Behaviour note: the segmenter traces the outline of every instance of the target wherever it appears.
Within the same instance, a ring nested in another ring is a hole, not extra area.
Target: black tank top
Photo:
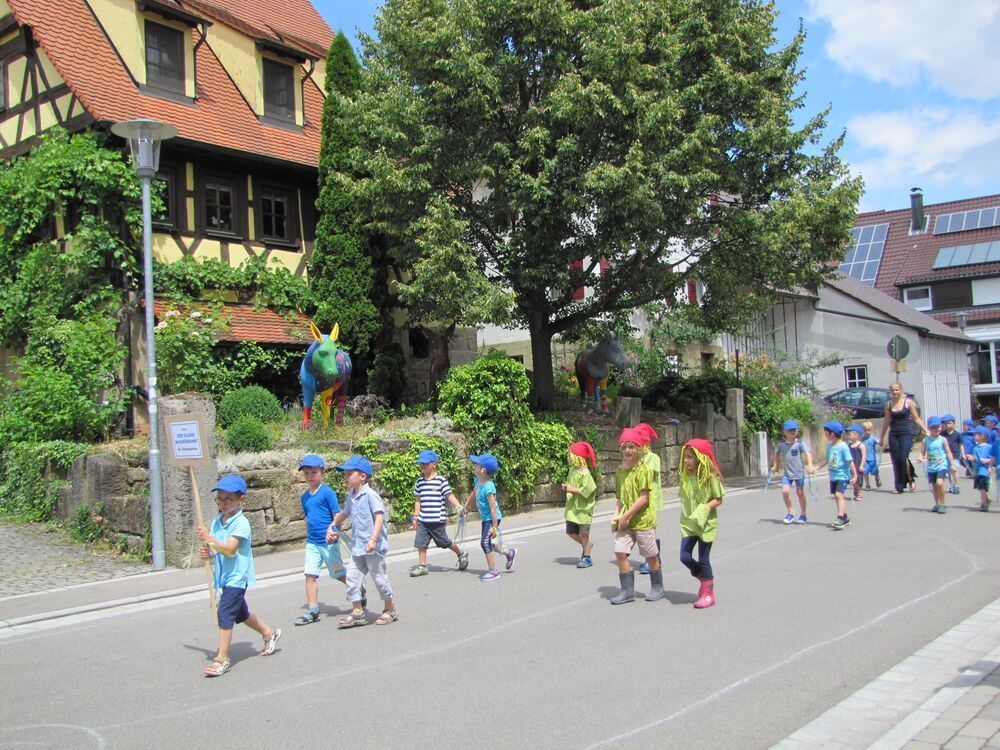
[[[912,430],[910,423],[910,406],[908,398],[904,398],[903,407],[902,411],[896,411],[889,408],[890,428],[890,434],[895,435],[899,435],[910,434]]]

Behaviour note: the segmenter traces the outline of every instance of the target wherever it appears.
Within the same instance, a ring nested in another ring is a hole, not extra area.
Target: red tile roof
[[[222,316],[229,320],[230,330],[218,336],[220,341],[255,341],[261,344],[300,344],[306,346],[313,340],[308,327],[309,319],[297,313],[289,320],[273,310],[255,308],[251,305],[235,304],[224,304],[222,308]],[[163,320],[169,310],[179,310],[183,313],[189,312],[190,306],[179,305],[171,301],[156,299],[154,303],[154,313],[157,318]]]
[[[234,21],[255,32],[252,36],[264,38],[275,38],[293,46],[299,46],[324,58],[333,40],[334,33],[308,0],[283,0],[277,3],[266,0],[178,0],[177,5],[191,12],[204,14],[213,20],[235,26]]]
[[[854,226],[859,227],[889,223],[889,229],[876,281],[875,288],[897,299],[901,296],[898,286],[919,282],[973,275],[1000,275],[1000,262],[943,269],[935,272],[933,266],[940,248],[1000,240],[1000,227],[986,228],[934,236],[935,217],[969,210],[1000,206],[1000,193],[964,200],[924,205],[924,213],[929,217],[928,230],[925,234],[909,236],[911,213],[909,208],[891,211],[882,210],[858,214]]]
[[[318,166],[323,96],[312,78],[304,86],[305,127],[295,132],[261,124],[212,50],[212,33],[209,27],[206,43],[197,47],[197,98],[193,104],[183,104],[141,93],[83,0],[10,0],[9,4],[17,22],[32,27],[34,36],[84,107],[98,122],[148,118],[167,122],[178,128],[179,139],[312,167]],[[284,0],[278,5],[265,0],[216,0],[235,15],[245,13],[250,27],[266,26],[275,30],[272,39],[283,30],[304,38],[319,49],[332,38],[332,33],[307,0]],[[185,2],[184,8],[196,13],[208,4],[202,0],[197,4]],[[290,38],[286,43],[296,46]]]
[[[1000,321],[1000,305],[991,305],[965,309],[965,320],[967,324],[975,323],[979,324],[997,321]],[[926,313],[939,321],[946,324],[957,326],[959,310],[937,312],[931,311]]]

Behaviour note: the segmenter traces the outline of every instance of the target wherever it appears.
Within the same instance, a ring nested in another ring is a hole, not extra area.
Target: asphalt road
[[[478,581],[483,555],[471,544],[472,565],[464,574],[452,570],[452,554],[431,553],[431,576],[410,580],[411,555],[389,558],[401,619],[390,626],[337,631],[334,616],[346,611],[340,584],[321,581],[324,619],[308,627],[291,626],[305,601],[301,577],[278,578],[250,590],[250,608],[285,631],[274,656],[259,657],[259,637],[244,626],[235,631],[232,672],[213,681],[200,677],[218,642],[204,596],[189,596],[72,617],[0,633],[0,747],[132,748],[137,747],[415,747],[580,748],[611,747],[760,748],[774,744],[999,595],[997,542],[1000,513],[981,514],[966,482],[948,515],[930,514],[927,490],[901,496],[872,492],[852,513],[852,527],[836,533],[825,526],[835,516],[832,499],[811,503],[808,526],[783,526],[784,507],[776,489],[734,492],[720,512],[720,536],[713,554],[718,605],[702,612],[692,609],[697,584],[676,560],[678,507],[674,503],[660,514],[669,600],[609,606],[618,585],[607,518],[596,521],[595,567],[576,570],[577,550],[558,524],[506,536],[520,550],[514,570],[492,584]],[[648,578],[637,576],[639,594],[649,590]],[[597,513],[606,515],[611,503],[604,500]]]

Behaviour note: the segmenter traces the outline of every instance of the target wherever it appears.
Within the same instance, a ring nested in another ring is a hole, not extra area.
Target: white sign
[[[203,415],[196,413],[172,415],[164,421],[167,435],[168,459],[172,465],[192,465],[204,463],[210,460],[206,443]]]

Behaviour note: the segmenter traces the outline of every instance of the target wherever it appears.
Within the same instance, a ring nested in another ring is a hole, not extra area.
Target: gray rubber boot
[[[662,585],[662,568],[655,571],[651,571],[650,576],[651,588],[650,592],[646,597],[646,602],[651,602],[660,600],[666,597],[666,593]]]
[[[617,605],[635,601],[635,594],[634,585],[635,575],[633,571],[628,573],[619,573],[621,588],[621,592],[616,596],[610,600],[610,604]]]

